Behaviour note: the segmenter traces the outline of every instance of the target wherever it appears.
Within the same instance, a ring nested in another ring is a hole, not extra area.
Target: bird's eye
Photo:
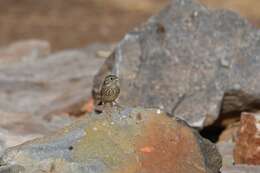
[[[113,80],[112,76],[110,79],[111,80]]]

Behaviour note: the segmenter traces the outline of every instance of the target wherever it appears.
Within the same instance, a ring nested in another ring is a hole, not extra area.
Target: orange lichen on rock
[[[141,152],[146,153],[150,153],[155,149],[152,147],[146,146],[148,147],[144,147],[140,149]]]
[[[137,142],[137,147],[144,149],[139,151],[138,155],[141,165],[140,172],[149,173],[159,173],[157,172],[170,173],[174,172],[183,173],[206,173],[203,157],[197,143],[197,140],[194,135],[191,129],[176,121],[166,116],[153,116],[145,125],[145,129],[143,134]],[[142,151],[152,151],[147,153]],[[149,148],[146,147],[149,146]]]

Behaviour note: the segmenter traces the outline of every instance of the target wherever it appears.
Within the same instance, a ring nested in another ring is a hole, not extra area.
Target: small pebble
[[[230,65],[229,61],[224,58],[221,58],[220,62],[221,64],[221,66],[225,67],[229,67]]]
[[[110,56],[111,52],[112,51],[108,51],[100,50],[98,51],[96,52],[98,53],[96,53],[98,57],[103,58],[108,58]]]

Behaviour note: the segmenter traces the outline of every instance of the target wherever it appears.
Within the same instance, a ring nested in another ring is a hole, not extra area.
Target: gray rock
[[[32,61],[36,59],[46,57],[50,52],[50,46],[48,42],[44,40],[36,40],[32,39],[34,40],[22,40],[11,44],[5,47],[0,48],[0,61],[1,65],[5,64],[6,65],[12,63],[16,63],[20,61]]]
[[[171,117],[159,110],[153,109],[146,109],[140,108],[115,108],[105,109],[102,114],[93,114],[84,117],[67,127],[44,137],[36,139],[14,147],[8,148],[3,155],[0,161],[0,173],[6,173],[23,171],[27,173],[42,172],[83,173],[114,173],[118,172],[139,173],[156,173],[160,172],[165,173],[170,173],[174,172],[183,173],[218,173],[221,167],[221,157],[215,145],[207,140],[201,137],[198,132],[187,125],[184,121]]]
[[[191,125],[195,127],[202,127],[212,123],[218,118],[222,105],[222,110],[224,114],[234,111],[241,111],[247,109],[254,109],[259,105],[260,95],[260,31],[255,29],[235,13],[222,10],[218,11],[211,11],[198,3],[194,0],[172,0],[170,5],[164,9],[157,15],[150,18],[148,22],[128,33],[124,38],[117,46],[113,54],[107,59],[97,75],[96,75],[93,89],[94,97],[99,91],[103,77],[109,73],[114,73],[118,75],[121,81],[121,95],[118,102],[127,105],[141,105],[147,107],[158,107],[180,118],[185,120]]]
[[[23,41],[9,45],[11,46],[0,49],[0,113],[1,120],[0,123],[0,153],[5,148],[20,144],[27,140],[47,134],[72,122],[72,118],[64,114],[76,109],[80,110],[80,106],[91,96],[91,91],[93,78],[104,61],[104,58],[98,57],[97,52],[102,51],[110,52],[114,45],[100,44],[94,44],[85,48],[68,50],[50,54],[50,48],[48,43],[44,41],[30,40],[32,41]]]
[[[227,167],[232,166],[233,166],[234,162],[233,154],[234,146],[235,146],[234,142],[229,141],[227,142],[221,142],[217,143],[217,146],[218,150],[220,153],[222,157],[222,165]]]
[[[259,173],[260,171],[260,166],[246,165],[237,165],[233,166],[224,167],[221,169],[221,173]]]
[[[104,60],[104,59],[96,57],[96,52],[103,49],[111,49],[111,45],[94,44],[84,49],[68,50],[52,54],[44,58],[39,58],[34,60],[30,59],[9,64],[0,64],[0,110],[7,112],[18,112],[34,114],[39,116],[39,115],[51,113],[57,111],[62,111],[69,107],[85,100],[91,95],[91,91],[93,76],[98,70]]]

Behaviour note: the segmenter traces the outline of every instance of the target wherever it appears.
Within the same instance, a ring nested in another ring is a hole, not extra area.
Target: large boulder
[[[0,173],[15,173],[22,172],[31,173],[42,172],[83,173],[116,173],[120,172],[129,173],[170,173],[174,172],[183,173],[218,173],[221,166],[221,157],[217,150],[215,145],[200,136],[198,132],[187,125],[184,121],[172,118],[167,115],[160,110],[139,108],[108,108],[101,114],[92,114],[80,119],[70,126],[64,128],[57,132],[42,138],[36,139],[15,147],[9,148],[2,157],[0,163]]]
[[[185,120],[191,125],[195,127],[202,127],[213,123],[218,117],[222,107],[222,113],[227,114],[234,111],[250,110],[255,108],[259,105],[260,93],[260,32],[247,23],[247,22],[236,14],[232,12],[222,10],[218,11],[211,11],[198,3],[194,0],[172,0],[170,4],[157,15],[150,18],[148,22],[125,35],[125,36],[117,46],[113,54],[107,59],[97,75],[96,74],[93,90],[94,96],[98,93],[104,76],[110,73],[114,73],[118,75],[121,81],[121,95],[118,101],[122,104],[135,106],[140,105],[147,107],[158,107]]]

